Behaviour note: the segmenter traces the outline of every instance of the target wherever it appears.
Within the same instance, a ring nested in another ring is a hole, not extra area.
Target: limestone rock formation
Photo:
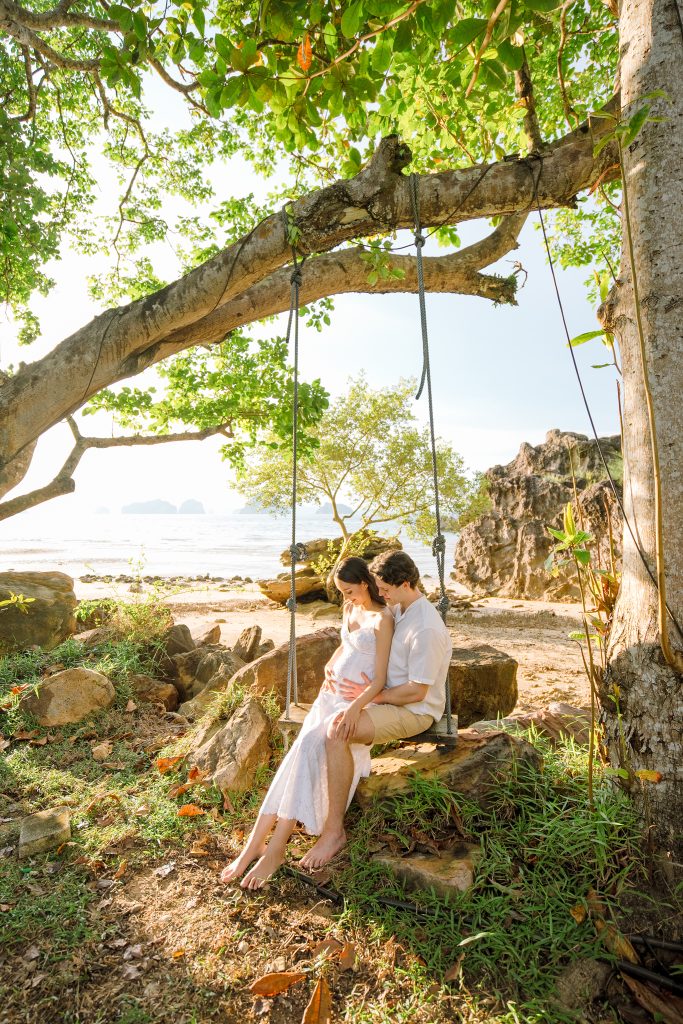
[[[384,853],[375,854],[373,860],[384,867],[411,889],[433,890],[437,895],[447,900],[459,893],[466,891],[473,884],[476,867],[482,856],[482,848],[477,844],[464,843],[452,850],[441,851],[440,855],[413,853],[407,856]]]
[[[586,530],[595,536],[594,564],[609,568],[608,514],[611,522],[616,554],[619,558],[622,521],[595,441],[580,434],[550,430],[544,443],[535,447],[524,442],[515,459],[506,466],[496,466],[486,472],[491,509],[464,528],[456,545],[454,578],[477,595],[553,600],[577,600],[580,596],[571,572],[567,571],[554,579],[543,567],[554,543],[546,527],[561,528],[563,510],[567,502],[573,501],[572,464],[579,497],[579,509],[575,508],[577,522],[583,520]],[[622,479],[620,438],[614,436],[601,438],[601,447],[617,485]]]
[[[68,807],[57,807],[40,811],[23,818],[21,822],[18,854],[19,858],[26,858],[44,852],[69,841],[71,836],[70,812]]]
[[[128,677],[128,681],[134,693],[137,700],[147,703],[160,704],[168,711],[176,711],[179,702],[178,691],[171,683],[163,682],[143,674],[133,674]]]
[[[309,565],[298,566],[295,575],[295,588],[297,600],[305,598],[309,601],[325,599],[325,589],[323,581]],[[271,600],[280,604],[286,604],[291,592],[291,577],[290,572],[282,572],[274,579],[256,581],[263,594]]]
[[[240,634],[232,649],[234,654],[242,659],[245,664],[251,663],[258,655],[258,652],[261,645],[262,629],[257,623],[244,629]]]
[[[301,564],[308,565],[329,552],[337,553],[341,549],[342,541],[341,536],[332,539],[320,538],[305,542],[305,557]],[[370,535],[366,544],[360,554],[367,562],[386,550],[402,550],[402,544],[396,537],[390,538],[381,537],[377,535]],[[285,566],[290,566],[290,552],[288,548],[280,556],[281,563]]]
[[[90,714],[110,706],[115,698],[115,690],[109,679],[103,674],[93,670],[82,668],[70,668],[56,673],[40,683],[36,693],[31,693],[22,700],[22,707],[31,713],[42,726],[51,727],[80,722]]]
[[[298,694],[300,702],[311,703],[318,694],[324,675],[324,666],[340,642],[340,631],[330,627],[296,638],[297,662]],[[273,691],[282,708],[285,703],[287,677],[289,644],[285,643],[241,669],[233,678],[233,682],[251,688],[254,693],[265,693]]]
[[[183,696],[192,698],[202,691],[219,672],[226,682],[243,667],[243,661],[232,652],[226,649],[213,646],[207,646],[198,648],[183,654],[175,655],[173,659],[176,669],[176,685]]]
[[[71,577],[59,572],[0,572],[0,601],[10,599],[12,595],[22,595],[31,600],[22,607],[11,605],[0,608],[0,656],[25,649],[35,645],[47,649],[53,648],[75,632],[77,627],[74,613],[77,603]]]
[[[206,781],[213,781],[224,794],[231,792],[244,792],[250,789],[259,765],[268,761],[270,754],[270,721],[258,702],[250,697],[234,713],[227,722],[219,721],[213,722],[199,731],[188,762],[209,773]]]

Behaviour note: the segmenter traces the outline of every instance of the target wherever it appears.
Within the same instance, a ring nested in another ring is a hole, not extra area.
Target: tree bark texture
[[[664,556],[668,605],[679,623],[683,622],[683,435],[680,412],[683,393],[683,88],[683,38],[673,0],[623,0],[620,16],[621,84],[624,120],[642,105],[644,96],[656,89],[664,89],[670,101],[656,100],[651,111],[666,120],[660,123],[647,123],[624,154],[625,186],[628,192],[636,279],[640,300],[646,355],[646,372],[653,399],[661,472]],[[607,672],[600,695],[611,761],[635,772],[644,769],[662,773],[661,782],[635,781],[633,795],[645,819],[653,846],[680,864],[683,860],[683,679],[666,664],[659,643],[656,590],[638,554],[638,544],[655,576],[654,479],[643,370],[634,305],[633,270],[630,265],[628,239],[624,226],[622,274],[601,314],[619,336],[624,370],[624,505],[638,543],[625,528],[622,582],[611,633]],[[680,651],[683,639],[669,618],[672,645]]]
[[[405,256],[406,280],[367,285],[367,264],[348,251],[328,252],[341,243],[396,228],[413,226],[408,178],[403,172],[411,153],[394,136],[381,141],[372,160],[355,178],[336,182],[289,204],[287,219],[280,213],[267,218],[241,240],[159,292],[116,309],[106,311],[59,344],[50,354],[23,368],[0,386],[0,472],[46,430],[80,407],[93,394],[186,347],[222,340],[228,331],[286,308],[289,300],[288,272],[282,270],[293,258],[286,221],[298,228],[297,246],[301,254],[314,254],[305,262],[302,302],[343,291],[414,291],[414,269]],[[503,214],[513,226],[534,204],[534,178],[540,204],[547,209],[569,204],[615,165],[614,147],[608,145],[596,160],[593,155],[594,138],[605,130],[605,121],[597,118],[549,146],[540,167],[515,159],[419,177],[420,209],[423,228]],[[499,229],[489,239],[453,256],[425,260],[427,287],[437,291],[465,291],[509,302],[500,280],[480,274],[481,269],[515,246],[516,234],[508,238],[508,249],[500,248],[506,229]]]

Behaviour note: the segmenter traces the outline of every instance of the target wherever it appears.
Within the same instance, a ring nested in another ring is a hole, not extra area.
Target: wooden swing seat
[[[452,730],[451,734],[448,733],[446,716],[444,715],[439,721],[434,723],[430,728],[418,734],[398,741],[401,746],[425,743],[434,743],[438,748],[453,749],[457,746],[457,716],[453,715],[451,720]],[[306,716],[312,705],[308,703],[290,704],[289,717],[285,713],[278,719],[278,727],[283,735],[286,749],[292,736],[296,736],[300,731]]]

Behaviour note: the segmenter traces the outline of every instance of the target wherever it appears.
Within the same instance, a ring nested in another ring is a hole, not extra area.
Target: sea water
[[[169,576],[198,576],[271,578],[283,570],[279,555],[291,544],[291,524],[289,518],[263,513],[234,511],[217,514],[115,514],[74,513],[70,516],[51,516],[48,508],[43,506],[0,524],[0,571],[61,571],[77,578],[85,574],[106,575],[131,574]],[[338,536],[338,530],[329,518],[312,509],[304,508],[297,513],[297,540],[304,542],[317,538]],[[437,576],[430,547],[407,539],[403,530],[399,535],[405,550],[412,556],[423,575]],[[455,537],[447,535],[446,576],[450,573]],[[380,532],[388,536],[401,530],[396,524],[389,528],[384,524]]]

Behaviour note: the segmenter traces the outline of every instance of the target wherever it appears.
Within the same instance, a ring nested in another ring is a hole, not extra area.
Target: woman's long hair
[[[367,562],[359,557],[351,556],[342,560],[336,568],[335,577],[347,583],[356,584],[367,583],[369,593],[373,602],[382,606],[386,605],[386,601],[379,593],[376,582],[369,570]]]

